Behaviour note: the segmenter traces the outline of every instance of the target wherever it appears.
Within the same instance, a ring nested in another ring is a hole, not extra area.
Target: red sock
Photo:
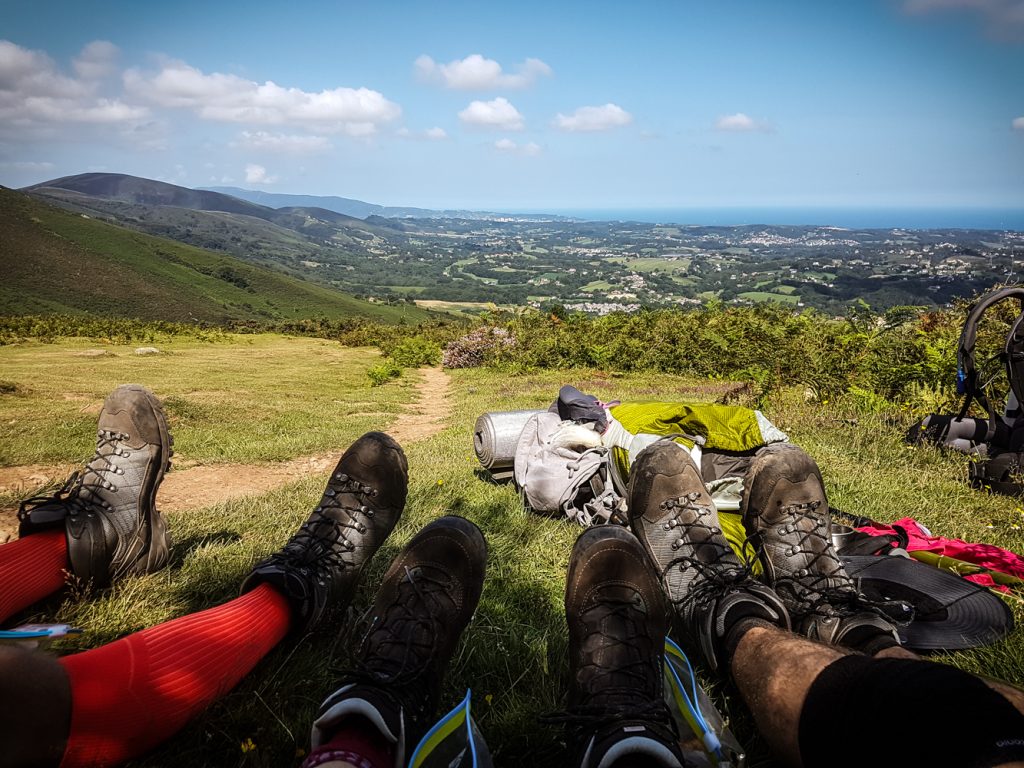
[[[0,546],[0,622],[64,586],[65,580],[65,571],[68,567],[66,551],[66,537],[63,530],[52,530],[34,534]]]
[[[60,658],[70,681],[72,705],[70,733],[61,767],[118,764],[148,751],[183,727],[189,720],[235,686],[288,632],[291,613],[285,598],[266,583],[228,603],[146,629],[99,648]]]
[[[347,762],[358,768],[392,768],[395,759],[393,746],[368,720],[358,717],[337,732],[328,742],[313,750],[304,762],[301,768],[314,768],[328,762],[341,761]]]

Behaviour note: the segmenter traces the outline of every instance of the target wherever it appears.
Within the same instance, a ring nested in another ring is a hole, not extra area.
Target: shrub
[[[516,346],[516,339],[514,335],[504,328],[496,327],[483,327],[448,343],[445,348],[442,358],[442,365],[448,369],[477,367],[484,364],[485,360],[499,349],[510,349]]]
[[[367,371],[367,375],[371,382],[371,386],[379,386],[384,384],[393,379],[401,377],[402,373],[402,368],[397,365],[393,360],[386,358],[380,363],[370,367]]]
[[[439,344],[421,335],[418,335],[402,339],[395,344],[385,344],[381,346],[382,351],[397,365],[403,368],[417,368],[423,366],[432,366],[437,364],[441,356],[441,350]]]

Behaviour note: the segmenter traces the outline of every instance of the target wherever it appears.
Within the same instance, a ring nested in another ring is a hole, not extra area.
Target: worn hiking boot
[[[729,631],[741,618],[757,618],[788,630],[790,618],[775,592],[752,578],[748,568],[732,550],[721,529],[717,511],[694,463],[686,451],[668,440],[658,442],[641,451],[631,471],[628,495],[631,527],[658,570],[672,605],[683,636],[696,645],[713,671],[727,661],[725,647]]]
[[[342,677],[342,685],[323,704],[312,729],[313,749],[329,741],[346,718],[361,717],[371,722],[395,749],[395,766],[404,766],[412,751],[434,721],[443,677],[459,640],[475,610],[482,591],[487,549],[483,535],[474,524],[460,517],[444,516],[427,525],[412,539],[385,574],[371,610],[372,619],[354,669]]]
[[[262,583],[269,583],[281,592],[291,603],[295,629],[304,630],[315,626],[330,607],[348,605],[363,569],[394,528],[404,508],[407,495],[408,467],[405,455],[398,443],[387,434],[370,432],[357,439],[344,453],[329,480],[321,500],[308,519],[281,550],[255,566],[241,587],[243,593]]]
[[[746,489],[741,510],[747,534],[760,551],[766,577],[788,609],[796,631],[812,639],[869,652],[899,643],[896,629],[887,616],[904,613],[903,603],[882,604],[867,599],[860,593],[842,565],[831,540],[831,524],[823,481],[816,463],[801,448],[788,444],[774,444],[763,449],[755,456],[746,478]]]
[[[682,762],[676,727],[663,697],[663,658],[669,615],[663,591],[649,558],[636,538],[623,527],[607,525],[587,529],[576,541],[568,568],[565,607],[568,626],[571,681],[566,714],[546,718],[548,722],[565,721],[574,765],[583,768],[606,768],[627,755],[645,759],[645,765],[681,768]]]
[[[68,556],[71,572],[80,579],[100,588],[125,575],[151,572],[163,567],[168,561],[171,542],[165,520],[155,506],[157,489],[170,464],[172,442],[163,409],[158,399],[141,385],[121,385],[107,397],[99,416],[95,454],[82,471],[74,473],[54,495],[36,497],[22,502],[18,511],[20,536],[62,525],[66,531]]]

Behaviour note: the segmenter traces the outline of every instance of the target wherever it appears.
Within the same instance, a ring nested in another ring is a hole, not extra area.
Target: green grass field
[[[358,623],[388,562],[422,525],[442,514],[459,513],[480,525],[490,543],[487,579],[481,604],[456,655],[444,688],[443,703],[449,707],[472,687],[474,714],[499,765],[563,766],[565,762],[562,732],[537,724],[537,716],[565,706],[567,641],[562,603],[566,565],[578,526],[525,513],[513,488],[489,484],[480,478],[472,447],[472,425],[483,412],[547,406],[562,383],[572,383],[604,399],[711,400],[724,390],[723,382],[690,381],[667,375],[548,371],[514,376],[490,370],[452,371],[452,410],[440,435],[407,446],[411,475],[410,496],[403,520],[373,563],[351,611],[311,635],[286,639],[240,685],[195,722],[137,765],[244,766],[296,765],[307,747],[309,722],[320,700],[333,690],[336,670],[349,664],[359,637]],[[386,426],[409,392],[401,381],[370,390],[361,372],[375,357],[363,350],[345,350],[317,341],[248,336],[228,345],[180,344],[165,357],[137,359],[127,354],[78,360],[74,343],[0,349],[2,376],[28,392],[0,395],[2,465],[42,456],[54,461],[77,461],[86,456],[91,416],[77,412],[80,402],[59,400],[62,391],[96,400],[118,381],[140,380],[168,399],[178,447],[214,461],[225,455],[220,445],[236,445],[234,457],[285,458],[334,444],[339,452],[364,429]],[[1024,551],[1024,509],[1014,500],[973,491],[967,485],[964,458],[903,445],[901,417],[855,414],[839,404],[809,405],[795,389],[778,395],[765,407],[769,417],[819,461],[835,507],[887,521],[912,515],[936,532]],[[176,542],[171,568],[80,599],[57,596],[24,618],[68,621],[88,631],[58,647],[63,652],[96,646],[137,629],[232,599],[251,564],[281,546],[318,500],[325,477],[308,477],[264,495],[168,516]],[[964,668],[1024,684],[1024,631],[1018,630],[1008,640],[984,649],[937,657]],[[720,699],[753,758],[765,752],[741,703]],[[279,355],[275,370],[240,362],[260,354],[268,366]],[[1024,616],[1019,597],[1011,602],[1018,623]],[[194,418],[173,399],[198,408]],[[9,422],[29,425],[9,435]],[[255,750],[240,749],[251,738]]]
[[[798,302],[800,297],[797,295],[759,291],[751,291],[738,294],[739,298],[755,302],[772,301],[794,305]]]

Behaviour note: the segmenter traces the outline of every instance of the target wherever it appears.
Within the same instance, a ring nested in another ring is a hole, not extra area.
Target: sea
[[[633,221],[711,226],[770,225],[795,225],[828,226],[856,229],[961,229],[996,230],[1024,232],[1024,208],[788,208],[784,207],[764,208],[729,208],[563,209],[550,209],[531,213],[561,215],[584,220],[603,221]]]

